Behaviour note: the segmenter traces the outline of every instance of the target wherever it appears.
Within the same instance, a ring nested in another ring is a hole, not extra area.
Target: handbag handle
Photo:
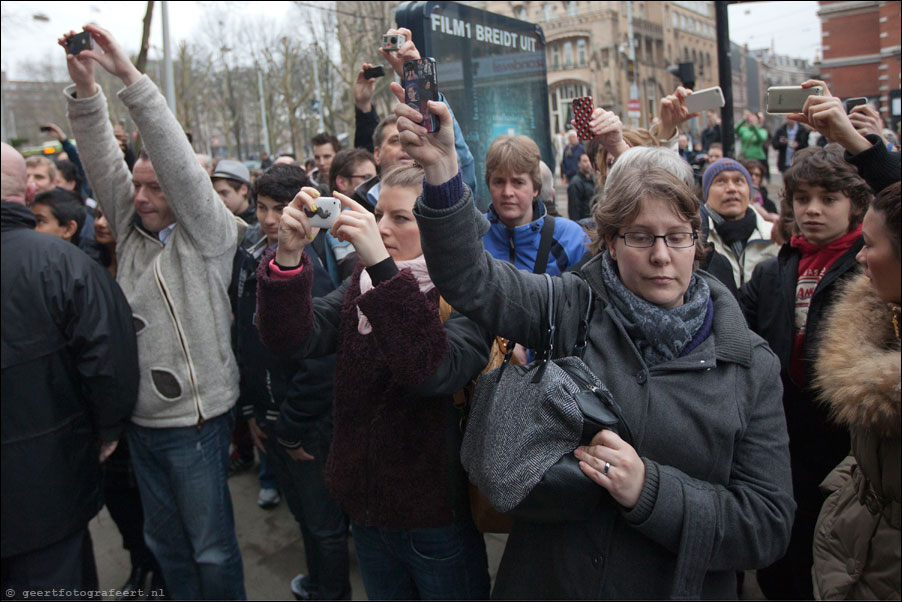
[[[548,322],[547,340],[547,344],[542,356],[541,363],[538,369],[531,380],[532,383],[539,383],[543,377],[548,361],[553,357],[554,343],[554,339],[556,331],[556,327],[554,323],[554,286],[552,277],[546,273],[542,273],[546,281],[548,297],[548,314],[547,318]]]

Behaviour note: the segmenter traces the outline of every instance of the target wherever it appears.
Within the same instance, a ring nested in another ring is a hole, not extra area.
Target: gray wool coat
[[[610,308],[598,256],[583,267],[584,280],[574,273],[564,273],[555,287],[556,352],[568,355],[576,342],[578,325],[588,303],[587,282],[597,297],[584,361],[609,388],[619,402],[635,436],[634,446],[646,465],[646,479],[637,507],[627,511],[606,495],[589,521],[549,524],[515,522],[498,572],[494,598],[736,598],[736,571],[767,566],[783,554],[788,544],[795,507],[792,495],[787,431],[783,412],[779,362],[763,340],[748,329],[736,300],[718,281],[702,272],[711,289],[715,312],[711,336],[688,355],[648,368]],[[420,197],[415,210],[430,276],[448,303],[490,331],[536,349],[545,347],[547,288],[543,276],[527,273],[506,262],[495,260],[481,247],[481,236],[488,223],[474,210],[469,189],[458,204],[446,210],[430,209]]]

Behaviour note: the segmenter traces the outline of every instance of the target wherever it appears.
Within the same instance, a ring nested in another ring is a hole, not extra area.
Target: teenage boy
[[[85,209],[77,195],[72,192],[60,188],[56,188],[51,190],[39,193],[30,207],[36,218],[35,230],[56,236],[78,246],[80,241],[80,233],[85,221]]]
[[[794,497],[797,507],[789,548],[785,556],[770,567],[758,570],[757,577],[762,590],[769,599],[811,599],[813,595],[811,572],[813,562],[812,545],[816,520],[826,497],[819,488],[821,482],[847,455],[850,444],[848,431],[830,420],[827,408],[817,402],[817,395],[810,385],[822,324],[844,283],[859,272],[855,257],[862,247],[861,223],[871,197],[870,190],[853,166],[845,162],[838,144],[826,147],[810,147],[796,153],[791,166],[784,174],[783,218],[792,224],[793,236],[780,250],[779,255],[758,265],[751,279],[740,290],[740,300],[750,328],[763,337],[780,360],[784,392],[783,400],[790,440]]]
[[[298,575],[292,582],[292,589],[301,597],[315,596],[320,599],[350,599],[347,521],[340,508],[327,493],[324,475],[325,464],[331,440],[334,355],[304,360],[276,357],[262,345],[256,327],[257,268],[262,258],[276,249],[281,212],[309,180],[299,166],[275,165],[257,180],[257,213],[263,237],[256,245],[238,252],[242,259],[231,289],[236,319],[236,346],[241,376],[240,408],[248,423],[257,448],[266,453],[267,464],[274,470],[283,494],[301,529],[307,562],[307,575]],[[325,296],[334,290],[333,282],[312,244],[305,248],[314,270],[314,297]]]

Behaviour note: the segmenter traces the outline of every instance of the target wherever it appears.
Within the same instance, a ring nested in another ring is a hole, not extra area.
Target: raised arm
[[[121,238],[131,225],[135,214],[133,203],[134,192],[131,175],[115,137],[109,119],[106,99],[101,89],[96,84],[94,74],[95,60],[89,55],[94,52],[86,50],[77,55],[66,54],[67,68],[74,85],[67,87],[64,93],[67,101],[67,113],[73,135],[80,143],[80,157],[88,181],[109,223],[115,238]],[[64,38],[76,33],[71,31],[58,41],[65,48]]]
[[[218,255],[236,247],[239,235],[239,224],[218,197],[207,174],[199,164],[183,130],[168,107],[165,100],[151,80],[136,69],[108,31],[93,25],[86,25],[85,30],[90,32],[100,50],[85,50],[69,61],[81,63],[92,60],[121,80],[126,87],[119,92],[119,97],[127,107],[141,134],[144,145],[164,194],[175,215],[179,228],[194,241],[199,251],[206,255]]]

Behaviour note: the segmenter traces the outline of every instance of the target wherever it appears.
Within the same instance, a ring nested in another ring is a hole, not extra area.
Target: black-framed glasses
[[[653,235],[648,233],[636,232],[629,232],[617,236],[625,241],[626,246],[637,248],[652,248],[658,238],[664,239],[665,245],[670,248],[686,248],[694,246],[695,242],[699,236],[695,233],[689,232],[681,232],[671,233],[664,235]]]

